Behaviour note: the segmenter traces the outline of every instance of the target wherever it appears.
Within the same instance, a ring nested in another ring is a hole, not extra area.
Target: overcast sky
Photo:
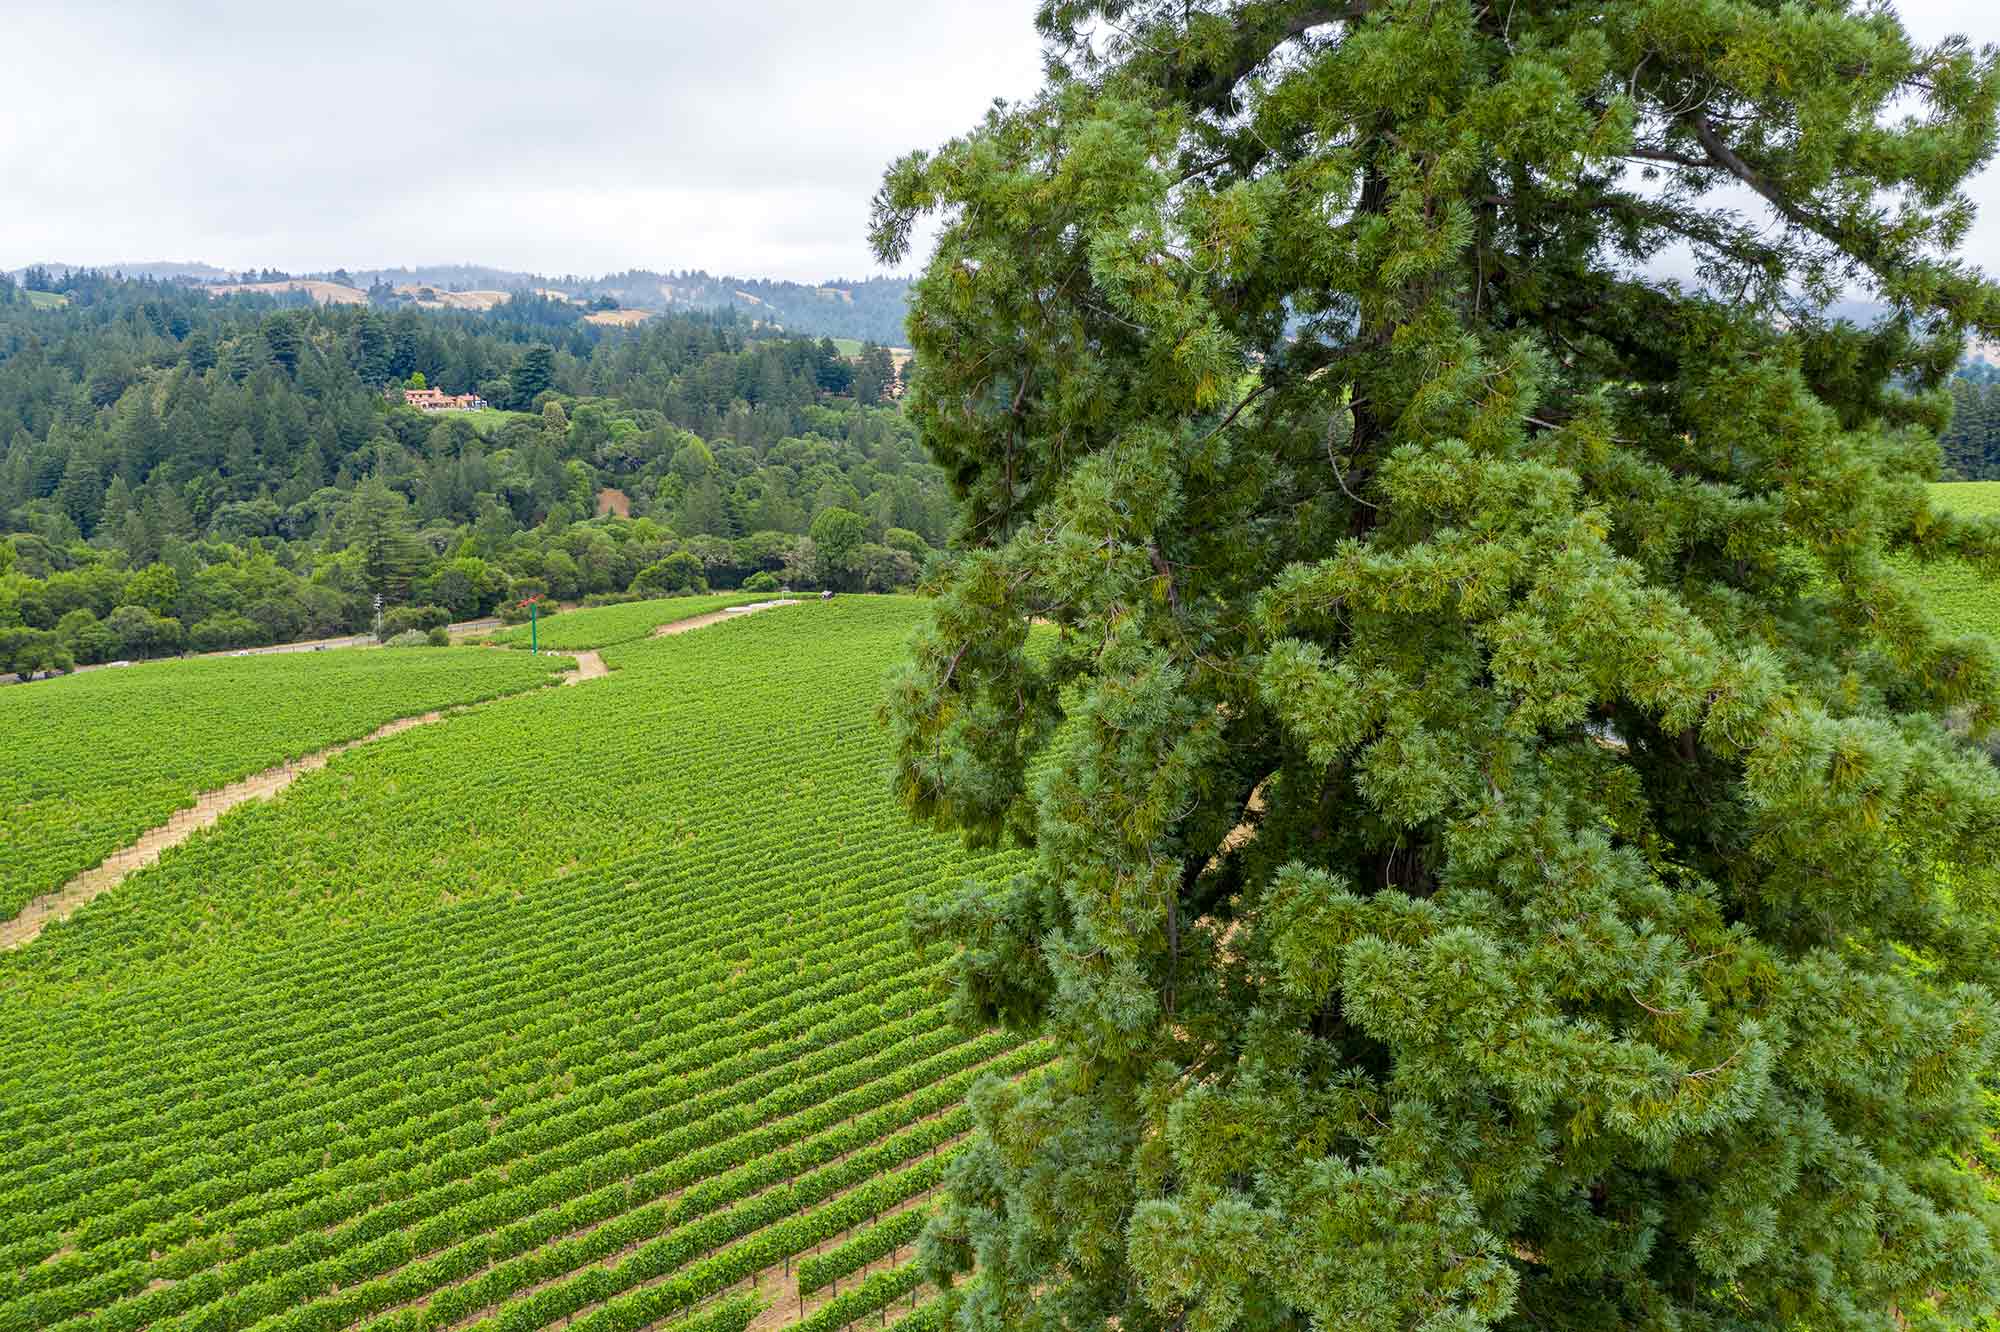
[[[865,241],[868,202],[889,159],[968,129],[993,97],[1022,98],[1040,84],[1032,0],[732,0],[627,0],[274,3],[267,0],[7,0],[0,121],[0,264],[181,260],[304,271],[464,261],[554,274],[685,268],[806,280],[877,273]],[[1903,0],[1897,7],[1920,40],[1960,32],[2000,43],[2000,8],[1991,0]],[[1985,207],[1971,251],[1989,270],[2000,269],[2000,173],[1989,171],[1975,192]]]

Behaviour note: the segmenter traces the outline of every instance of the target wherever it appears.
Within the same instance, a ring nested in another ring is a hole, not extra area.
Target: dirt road
[[[365,737],[323,749],[292,762],[281,764],[199,796],[193,807],[176,812],[167,822],[144,833],[137,842],[69,881],[61,889],[31,900],[15,918],[0,922],[0,950],[22,946],[38,936],[49,922],[65,918],[93,899],[119,885],[126,877],[158,861],[165,851],[188,840],[195,832],[213,826],[225,813],[248,800],[272,798],[305,773],[324,767],[333,757],[360,746],[442,720],[444,712],[433,712],[391,721]]]
[[[780,599],[730,608],[662,625],[653,631],[653,637],[676,635],[749,614],[778,607],[801,604],[798,599]]]

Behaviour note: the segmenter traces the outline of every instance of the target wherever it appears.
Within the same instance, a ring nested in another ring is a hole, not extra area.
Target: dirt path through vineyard
[[[213,826],[225,812],[251,799],[270,799],[303,774],[323,767],[337,754],[443,719],[444,712],[434,711],[392,721],[366,736],[276,766],[199,796],[194,806],[176,812],[167,822],[144,833],[139,840],[74,878],[57,891],[32,899],[16,917],[0,923],[0,950],[22,946],[36,938],[51,921],[65,918],[88,902],[117,886],[129,875],[158,861],[165,850],[187,841],[196,831]]]
[[[574,685],[586,680],[601,678],[610,673],[598,652],[594,651],[583,651],[572,654],[576,662],[576,668],[565,674],[562,683],[566,685]]]
[[[798,599],[780,599],[730,608],[669,623],[655,629],[652,636],[657,637],[676,635],[709,626],[726,620],[740,618],[746,615],[773,608],[801,604]]]
[[[167,822],[145,832],[135,843],[120,850],[55,891],[33,899],[13,918],[0,922],[0,952],[33,942],[50,922],[66,918],[87,903],[119,885],[128,876],[157,862],[166,850],[183,843],[200,830],[213,826],[225,813],[248,800],[273,798],[304,774],[318,770],[339,754],[442,719],[457,708],[392,720],[367,735],[267,769],[198,796],[193,806],[174,813]],[[609,675],[605,664],[597,652],[571,653],[577,664],[560,681],[566,686]]]

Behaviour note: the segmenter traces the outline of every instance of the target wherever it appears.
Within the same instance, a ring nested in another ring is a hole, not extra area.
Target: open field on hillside
[[[570,663],[471,650],[341,651],[149,663],[0,688],[0,806],[0,921],[14,916],[31,897],[48,892],[194,801],[197,794],[330,745],[363,736],[392,719],[536,688]]]
[[[319,304],[365,305],[368,301],[367,293],[356,288],[323,280],[285,280],[263,283],[214,284],[206,288],[210,295],[249,294],[280,295],[295,292],[304,292]]]
[[[535,635],[543,649],[560,651],[598,649],[641,638],[672,621],[696,618],[725,608],[768,600],[772,594],[738,593],[663,598],[563,612],[541,622]],[[528,647],[531,635],[526,624],[482,636],[484,640],[519,647]]]
[[[483,436],[489,436],[512,421],[519,420],[539,421],[531,414],[514,412],[496,408],[488,407],[476,410],[439,414],[442,420],[462,420],[473,426]]]
[[[246,293],[279,295],[294,292],[306,292],[319,304],[366,305],[369,300],[368,293],[360,288],[324,280],[294,279],[262,283],[211,284],[207,289],[213,295]],[[498,290],[452,291],[436,287],[405,284],[394,288],[395,293],[421,309],[455,309],[482,312],[490,310],[510,299],[512,293]]]
[[[2000,482],[1954,482],[1934,484],[1931,488],[1932,495],[1946,506],[1957,512],[1974,515],[1987,515],[2000,513]]]
[[[866,344],[862,339],[847,337],[830,338],[840,356],[851,358],[860,356]],[[908,348],[888,347],[893,362],[899,368],[910,359],[912,352]]]
[[[29,304],[38,309],[55,309],[67,305],[69,299],[65,294],[31,290],[25,292]]]
[[[1928,567],[1919,574],[1930,608],[1951,627],[1963,632],[1982,632],[2000,639],[2000,583],[1987,579],[1965,564],[1955,562]],[[1933,485],[1932,494],[1939,503],[1957,512],[1978,515],[2000,513],[2000,482],[1960,482]]]
[[[979,1076],[1018,1076],[1047,1060],[1046,1048],[952,1029],[932,984],[944,959],[915,957],[903,933],[908,895],[958,881],[976,861],[955,842],[912,828],[888,798],[885,743],[871,721],[882,673],[915,619],[914,601],[855,597],[735,619],[691,634],[622,644],[608,679],[496,701],[342,757],[268,805],[250,806],[0,962],[0,1326],[45,1329],[641,1329],[741,1332],[761,1306],[822,1332],[923,1300],[909,1248],[923,1203],[969,1125],[964,1095]]]
[[[395,294],[411,300],[418,308],[458,309],[486,312],[511,298],[511,292],[496,290],[452,291],[432,286],[413,284],[404,284],[394,287]]]

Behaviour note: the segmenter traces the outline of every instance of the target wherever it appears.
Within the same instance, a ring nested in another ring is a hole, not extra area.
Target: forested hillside
[[[843,359],[832,343],[762,337],[745,318],[725,314],[664,316],[628,331],[581,323],[558,302],[525,297],[488,314],[280,305],[266,298],[214,299],[181,285],[72,273],[60,307],[0,279],[0,672],[192,648],[213,649],[359,630],[372,624],[376,602],[438,606],[455,618],[486,614],[536,592],[558,599],[738,586],[762,573],[797,586],[906,586],[948,523],[947,488],[888,395],[896,372],[880,347]],[[399,403],[403,384],[483,395],[487,411],[426,414]]]
[[[200,282],[226,282],[233,276],[243,282],[325,281],[350,289],[345,298],[391,308],[405,303],[412,289],[428,287],[438,292],[556,293],[575,302],[565,317],[580,319],[595,302],[608,302],[617,308],[656,312],[730,311],[793,335],[873,340],[889,345],[906,345],[909,280],[902,278],[832,279],[821,285],[782,280],[711,274],[703,270],[660,271],[637,269],[597,276],[566,274],[555,276],[469,264],[300,272],[266,268],[234,274],[207,264],[150,262],[106,267],[127,277],[185,278]],[[63,263],[40,263],[13,271],[12,276],[23,285],[58,293],[93,270]]]
[[[1958,480],[2000,480],[2000,372],[1986,362],[1972,362],[1963,367],[1951,385],[1955,404],[1951,423],[1942,438],[1946,465]]]

